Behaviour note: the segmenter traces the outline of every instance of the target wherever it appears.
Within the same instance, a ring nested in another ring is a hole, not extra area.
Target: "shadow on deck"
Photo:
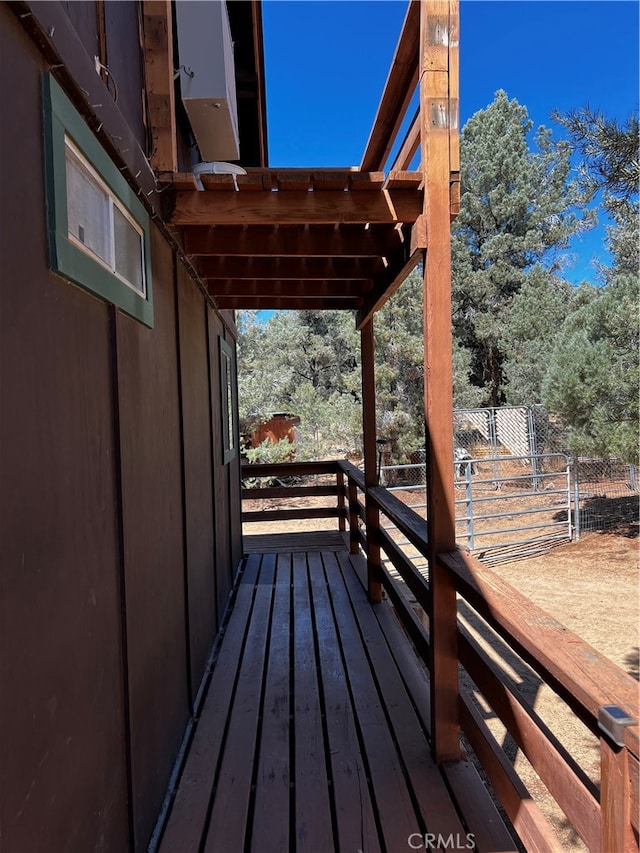
[[[449,840],[449,847],[464,849],[472,832],[480,849],[515,850],[474,768],[467,761],[438,769],[429,749],[429,683],[425,669],[416,657],[389,604],[369,605],[362,583],[366,569],[362,558],[348,553],[340,533],[297,537],[258,537],[246,543],[248,552],[236,585],[235,598],[220,645],[200,717],[188,752],[159,849],[161,853],[207,851],[354,851],[429,849],[424,834]],[[482,828],[472,824],[474,814],[482,817]]]

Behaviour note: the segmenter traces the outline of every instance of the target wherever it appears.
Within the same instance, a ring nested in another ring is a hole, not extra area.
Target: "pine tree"
[[[564,117],[556,116],[570,131],[575,150],[583,155],[581,171],[583,185],[592,198],[601,191],[603,208],[610,218],[606,240],[613,259],[610,268],[601,267],[602,287],[593,290],[592,298],[564,322],[544,381],[543,390],[546,405],[561,415],[569,427],[572,447],[577,452],[606,456],[612,454],[626,462],[637,462],[639,435],[640,327],[638,311],[640,255],[638,186],[640,175],[638,151],[638,116],[632,116],[622,126],[598,113],[585,108]]]
[[[594,289],[593,298],[567,318],[559,336],[543,386],[543,396],[548,409],[561,415],[569,427],[571,449],[578,453],[601,456],[615,455],[624,462],[637,463],[639,435],[638,423],[639,351],[638,298],[640,294],[638,275],[622,274],[600,289]]]
[[[548,294],[554,291],[553,312],[540,322],[557,329],[556,303],[563,289],[555,287],[554,278],[562,267],[564,258],[562,252],[571,236],[590,225],[589,215],[578,216],[575,206],[584,200],[584,192],[569,180],[570,150],[567,143],[554,143],[549,130],[540,126],[535,137],[535,150],[530,150],[527,137],[533,127],[525,108],[499,90],[491,105],[475,114],[464,127],[461,136],[461,211],[452,228],[454,334],[459,364],[468,361],[471,385],[481,390],[481,404],[495,406],[510,402],[509,376],[517,374],[513,362],[519,355],[509,329],[511,315],[527,282],[526,301],[531,301],[533,288]],[[548,299],[540,299],[540,313]]]

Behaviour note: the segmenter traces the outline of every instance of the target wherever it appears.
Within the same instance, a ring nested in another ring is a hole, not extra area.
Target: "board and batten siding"
[[[2,213],[0,265],[0,483],[0,531],[2,546],[0,581],[0,819],[5,851],[146,850],[230,591],[241,550],[238,458],[224,466],[219,445],[221,429],[219,335],[233,345],[232,333],[205,300],[159,229],[150,227],[155,322],[151,329],[49,270],[43,150],[42,78],[46,65],[7,4],[0,4],[1,121],[0,126]]]

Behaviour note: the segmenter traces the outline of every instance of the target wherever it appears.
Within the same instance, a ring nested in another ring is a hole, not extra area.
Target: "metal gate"
[[[459,542],[487,562],[529,556],[561,541],[570,541],[572,537],[571,486],[570,458],[563,454],[537,454],[532,456],[500,456],[466,459],[456,465],[456,493],[461,495],[456,499],[456,535]]]
[[[559,453],[521,455],[466,456],[455,461],[455,484],[456,538],[459,544],[487,563],[517,559],[546,550],[552,545],[571,540],[573,531],[572,520],[572,494],[570,460],[567,455]],[[382,466],[380,470],[381,482],[422,516],[426,516],[425,465],[419,463],[410,465]]]

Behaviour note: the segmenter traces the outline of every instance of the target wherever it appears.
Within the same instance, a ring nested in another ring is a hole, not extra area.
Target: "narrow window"
[[[220,338],[221,409],[222,413],[223,459],[225,465],[236,456],[235,439],[236,426],[235,421],[235,414],[236,410],[233,377],[232,349],[224,339]]]
[[[67,279],[112,303],[149,326],[153,326],[153,312],[151,280],[149,216],[134,192],[63,91],[50,75],[44,75],[44,92],[45,140],[50,260],[50,268]]]

